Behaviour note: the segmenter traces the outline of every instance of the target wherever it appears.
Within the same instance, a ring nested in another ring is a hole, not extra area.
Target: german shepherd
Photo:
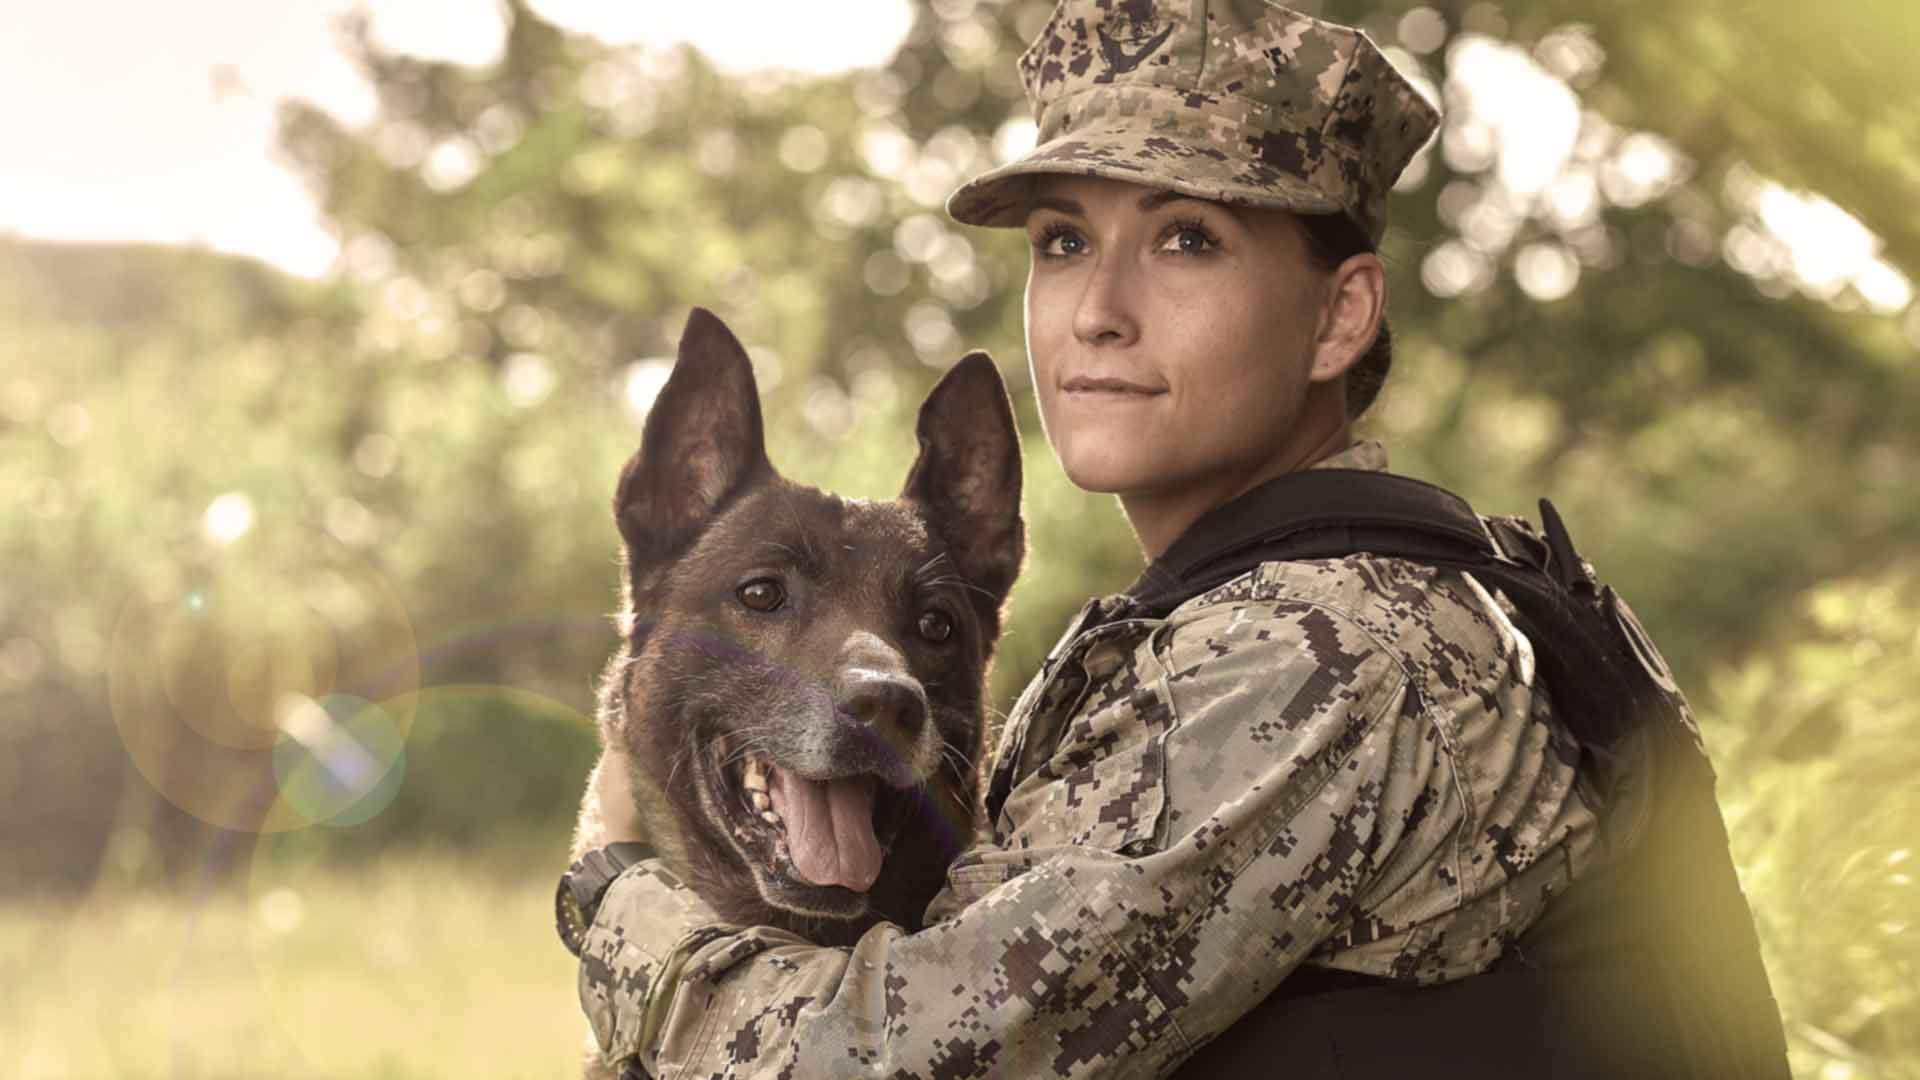
[[[601,680],[598,722],[603,752],[583,803],[573,856],[641,827],[671,867],[731,923],[783,927],[821,944],[849,944],[880,918],[914,928],[974,826],[986,677],[1004,602],[1024,556],[1019,443],[1006,390],[992,361],[982,352],[965,356],[932,390],[918,414],[919,453],[898,499],[882,502],[843,498],[781,478],[766,458],[757,389],[746,352],[717,316],[696,308],[683,331],[676,366],[648,416],[638,451],[620,474],[613,510],[625,547],[623,642]]]

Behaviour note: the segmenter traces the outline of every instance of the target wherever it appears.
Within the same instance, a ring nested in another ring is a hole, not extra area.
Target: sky
[[[0,232],[72,241],[137,241],[203,245],[226,252],[254,255],[304,277],[324,274],[337,253],[301,183],[276,160],[272,142],[274,104],[288,96],[314,101],[350,123],[366,122],[374,108],[373,95],[335,45],[334,22],[354,5],[348,0],[171,0],[163,4],[121,0],[0,0]],[[882,63],[905,35],[910,17],[905,0],[836,0],[848,16],[833,21],[830,36],[819,34],[818,6],[788,0],[708,0],[692,5],[643,0],[534,0],[534,10],[562,24],[618,43],[692,41],[722,66],[737,70],[774,66],[817,72]],[[381,0],[372,6],[374,36],[385,46],[420,55],[480,66],[498,56],[504,27],[493,0]]]

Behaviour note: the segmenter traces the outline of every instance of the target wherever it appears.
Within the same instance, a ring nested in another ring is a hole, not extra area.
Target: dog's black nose
[[[911,737],[916,735],[927,721],[928,707],[924,691],[916,681],[898,676],[860,671],[843,673],[840,709],[880,733]]]

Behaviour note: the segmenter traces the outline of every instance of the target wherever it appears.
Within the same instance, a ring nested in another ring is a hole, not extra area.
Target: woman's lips
[[[1165,389],[1148,386],[1113,377],[1076,376],[1061,383],[1061,390],[1068,395],[1082,398],[1145,399],[1165,393]]]

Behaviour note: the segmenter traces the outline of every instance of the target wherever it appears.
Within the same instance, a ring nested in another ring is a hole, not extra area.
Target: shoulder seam
[[[1345,556],[1308,559],[1286,559],[1265,561],[1238,576],[1191,597],[1174,610],[1179,612],[1191,604],[1203,608],[1230,601],[1226,599],[1213,600],[1207,599],[1216,593],[1242,582],[1268,568],[1298,565],[1302,566],[1329,565],[1352,561],[1363,561],[1371,563],[1398,563],[1444,574],[1446,568],[1398,556],[1356,552]],[[1269,588],[1256,589],[1254,595],[1242,599],[1265,599],[1274,595],[1283,596],[1292,594]]]
[[[1270,606],[1312,609],[1325,612],[1364,636],[1373,647],[1388,657],[1404,679],[1410,684],[1415,681],[1411,667],[1405,655],[1367,626],[1352,612],[1320,601],[1289,594],[1263,595],[1219,600],[1184,610],[1188,618],[1166,620],[1166,629],[1171,632],[1180,628],[1179,624],[1196,622],[1215,613],[1210,609],[1238,604],[1258,604]],[[1423,714],[1426,707],[1423,699]]]

